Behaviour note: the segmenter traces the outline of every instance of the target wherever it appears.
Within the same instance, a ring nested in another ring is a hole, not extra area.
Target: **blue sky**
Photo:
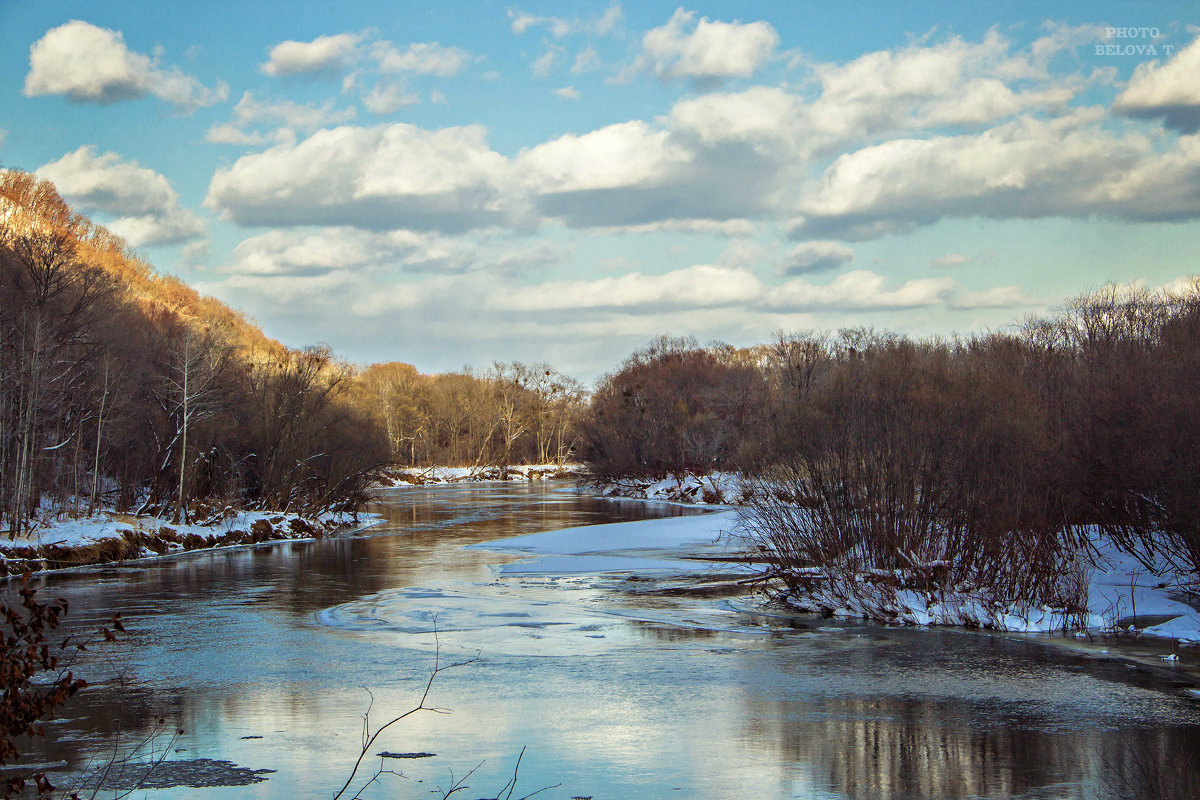
[[[270,335],[296,346],[325,341],[354,362],[404,360],[429,373],[507,360],[546,361],[589,380],[661,332],[752,345],[781,330],[874,326],[923,335],[998,329],[1107,282],[1176,288],[1195,272],[1200,243],[1200,18],[1193,3],[973,3],[541,3],[11,2],[0,3],[0,164],[49,177],[73,205],[122,235],[152,263],[253,316]]]

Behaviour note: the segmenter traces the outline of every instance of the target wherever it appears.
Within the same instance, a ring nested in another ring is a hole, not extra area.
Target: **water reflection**
[[[713,571],[701,578],[625,580],[623,576],[500,576],[496,567],[518,556],[461,546],[570,525],[610,522],[679,510],[582,498],[537,486],[456,486],[394,490],[377,509],[388,521],[362,537],[188,555],[147,566],[106,568],[48,579],[52,593],[70,596],[74,622],[84,628],[122,610],[134,631],[126,656],[110,661],[96,652],[82,668],[99,683],[82,694],[31,758],[67,761],[74,771],[110,744],[119,727],[125,742],[145,736],[157,714],[186,731],[174,745],[179,759],[227,760],[252,769],[277,769],[262,783],[240,787],[155,789],[152,798],[325,796],[355,757],[370,686],[375,722],[412,706],[433,662],[435,616],[441,654],[478,660],[438,677],[432,702],[455,713],[414,717],[378,750],[435,752],[438,756],[402,765],[410,780],[384,787],[375,796],[419,796],[486,759],[473,784],[483,793],[504,784],[523,745],[522,790],[562,782],[547,798],[811,797],[868,800],[903,798],[1107,798],[1148,770],[1166,773],[1176,797],[1190,797],[1195,784],[1170,769],[1200,749],[1200,703],[1142,669],[1002,637],[772,618],[730,601],[732,576]]]

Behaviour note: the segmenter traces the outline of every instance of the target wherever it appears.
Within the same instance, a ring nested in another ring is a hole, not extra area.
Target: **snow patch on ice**
[[[472,548],[499,550],[529,554],[539,557],[501,567],[502,574],[535,574],[664,571],[686,572],[698,569],[696,562],[678,558],[683,554],[697,556],[728,553],[728,543],[724,536],[736,524],[736,512],[725,511],[716,513],[567,528],[472,545]]]

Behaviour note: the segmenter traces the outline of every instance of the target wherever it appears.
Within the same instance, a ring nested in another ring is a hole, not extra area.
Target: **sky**
[[[662,333],[742,346],[769,341],[776,332],[871,327],[926,337],[1002,330],[1109,282],[1172,289],[1200,270],[1200,13],[1193,2],[826,2],[590,3],[340,2],[0,0],[0,164],[51,179],[71,205],[124,237],[148,262],[251,315],[269,335],[296,347],[324,342],[355,363],[402,360],[429,374],[506,361],[546,362],[587,382],[617,367],[624,357]]]

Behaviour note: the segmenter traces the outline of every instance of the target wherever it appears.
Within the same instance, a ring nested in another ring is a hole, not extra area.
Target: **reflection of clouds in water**
[[[318,612],[320,624],[354,634],[403,637],[402,646],[432,649],[434,630],[441,645],[508,655],[549,655],[590,654],[652,642],[657,645],[685,647],[713,637],[717,632],[745,634],[757,638],[779,631],[769,618],[739,612],[725,603],[686,596],[665,597],[650,593],[621,591],[629,582],[625,576],[599,575],[506,579],[488,584],[461,583],[447,588],[404,588],[379,593]]]

